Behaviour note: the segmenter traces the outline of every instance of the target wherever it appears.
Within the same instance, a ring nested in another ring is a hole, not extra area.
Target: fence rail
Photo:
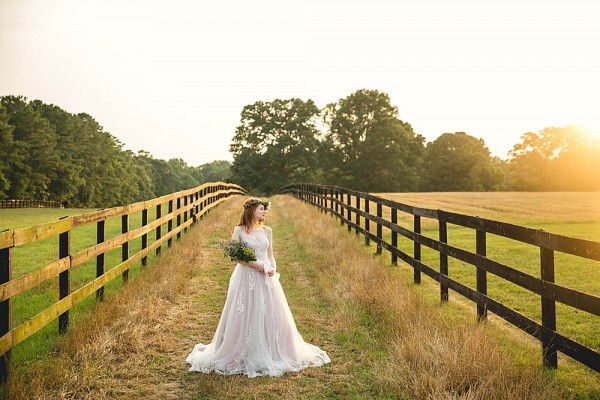
[[[280,194],[291,194],[332,214],[351,230],[363,235],[367,244],[372,241],[376,244],[378,255],[384,249],[390,252],[393,265],[399,258],[414,269],[414,282],[420,284],[422,272],[439,283],[441,301],[447,301],[449,288],[477,304],[477,319],[486,320],[488,310],[541,341],[543,364],[556,369],[558,363],[557,352],[561,352],[600,373],[600,353],[556,332],[556,301],[596,316],[600,316],[600,297],[555,284],[554,269],[555,251],[592,260],[600,261],[600,242],[569,237],[507,223],[438,210],[415,207],[365,193],[338,187],[307,184],[292,184],[281,189]],[[539,248],[540,278],[531,275],[486,257],[487,247],[487,233],[510,239]],[[487,295],[487,274],[492,274],[540,296],[541,308],[541,324],[501,303]],[[475,230],[475,253],[448,244],[448,223]],[[476,275],[476,287],[472,288],[449,277],[448,270],[449,257],[474,266]],[[436,220],[438,225],[438,240],[422,235],[421,230],[422,218]],[[422,246],[435,250],[439,255],[439,264],[437,269],[425,264],[421,258]],[[413,242],[413,256],[397,249],[398,234]],[[398,212],[409,214],[413,219],[413,231],[397,224]],[[391,244],[383,239],[382,227],[388,228],[391,233]],[[391,221],[383,218],[383,207],[389,208]],[[376,203],[376,215],[370,212],[370,203]],[[375,223],[375,235],[371,228],[371,222]]]
[[[11,208],[67,208],[67,203],[65,202],[54,201],[32,200],[3,199],[0,199],[0,209]]]
[[[244,194],[245,190],[237,185],[218,182],[204,184],[195,188],[167,195],[151,200],[114,208],[105,209],[65,218],[55,222],[31,227],[0,232],[0,382],[6,382],[12,348],[57,318],[59,334],[66,332],[69,324],[69,310],[84,299],[95,293],[98,300],[104,300],[104,285],[121,275],[124,282],[128,280],[129,268],[139,261],[145,267],[148,254],[154,251],[159,254],[164,243],[171,247],[173,238],[178,238],[199,218],[232,195]],[[44,282],[58,276],[59,300],[32,318],[17,326],[11,326],[11,298],[29,290]],[[12,250],[17,247],[52,237],[58,238],[58,259],[20,277],[12,279]],[[96,223],[97,244],[72,254],[70,246],[74,228]],[[70,270],[82,264],[96,258],[96,278],[74,291],[70,291]],[[120,263],[105,272],[105,252],[122,247]],[[108,240],[105,237],[107,220],[121,217],[121,234]],[[141,211],[142,227],[129,231],[130,215]],[[129,243],[135,238],[141,238],[141,249],[133,255],[129,255]],[[148,212],[151,208],[156,210],[156,219],[148,224]],[[156,240],[148,246],[148,234],[154,231]],[[163,234],[161,227],[167,224],[167,232]],[[164,205],[166,213],[162,214]]]

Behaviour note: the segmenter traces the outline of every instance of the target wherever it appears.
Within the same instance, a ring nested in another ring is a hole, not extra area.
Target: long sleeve
[[[273,244],[272,231],[270,228],[267,230],[268,234],[269,245],[267,251],[267,255],[273,270],[276,270],[277,266],[276,261],[273,254]]]
[[[265,277],[265,283],[268,287],[272,288],[272,280],[279,280],[279,273],[276,272],[277,265],[273,253],[273,247],[272,230],[269,228],[267,228],[267,236],[269,243],[267,250],[267,255],[270,265],[271,266],[265,267],[265,272],[267,275]],[[274,273],[271,277],[267,274],[272,271]]]

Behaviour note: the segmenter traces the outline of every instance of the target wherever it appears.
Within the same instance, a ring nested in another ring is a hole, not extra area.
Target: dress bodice
[[[269,241],[266,234],[262,229],[258,231],[254,231],[249,234],[244,232],[240,237],[241,241],[245,243],[248,247],[254,250],[256,256],[258,260],[264,261],[268,261],[268,256],[267,252],[269,245]]]

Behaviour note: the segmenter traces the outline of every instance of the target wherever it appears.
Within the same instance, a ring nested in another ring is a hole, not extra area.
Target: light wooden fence
[[[396,263],[399,257],[414,269],[414,283],[421,283],[421,272],[439,282],[441,301],[447,301],[451,289],[477,304],[477,320],[486,320],[488,310],[541,341],[543,362],[547,366],[556,368],[558,364],[557,351],[561,352],[600,373],[600,354],[595,350],[585,346],[557,332],[556,301],[589,314],[589,318],[597,318],[600,314],[600,297],[568,288],[555,283],[554,262],[556,252],[568,254],[591,260],[600,261],[600,242],[586,240],[549,233],[544,231],[481,218],[438,210],[415,207],[365,193],[338,187],[307,184],[293,184],[284,188],[279,192],[291,194],[335,216],[351,230],[364,235],[367,243],[372,240],[377,246],[378,255],[385,249],[390,252],[392,263]],[[536,247],[539,254],[540,278],[503,264],[486,257],[487,248],[486,238],[489,233]],[[539,296],[541,307],[541,324],[492,298],[487,294],[487,274],[491,274],[521,287]],[[475,232],[475,253],[448,244],[448,224],[469,228]],[[476,277],[476,287],[470,287],[449,277],[449,257],[474,266]],[[421,235],[421,218],[436,220],[438,225],[438,240]],[[421,259],[422,245],[439,252],[439,264],[437,268],[423,263]],[[398,234],[413,242],[413,252],[412,256],[398,249]],[[412,230],[398,224],[398,212],[410,214],[413,220]],[[383,240],[382,226],[391,230],[391,243]],[[387,220],[383,218],[383,207],[388,208],[391,218]],[[371,210],[371,205],[375,206],[374,215]]]
[[[95,293],[98,301],[104,298],[104,285],[121,275],[124,282],[128,279],[129,268],[138,261],[145,267],[149,252],[160,254],[162,244],[171,246],[173,238],[179,238],[182,232],[186,232],[188,227],[210,210],[233,195],[245,194],[245,190],[237,185],[217,182],[204,184],[195,188],[171,194],[147,201],[88,213],[65,218],[55,222],[21,229],[8,230],[0,233],[0,381],[4,382],[7,377],[12,347],[23,341],[42,328],[58,318],[58,333],[65,333],[69,324],[69,310],[84,299]],[[59,300],[48,308],[18,326],[11,326],[11,298],[27,291],[43,282],[58,277]],[[11,277],[13,267],[11,253],[14,248],[52,237],[57,237],[58,259],[15,279]],[[73,228],[96,224],[97,244],[72,254],[70,245]],[[96,258],[96,278],[74,291],[70,290],[70,271],[92,258]],[[108,240],[105,239],[106,223],[111,218],[121,218],[121,234]],[[105,271],[105,252],[121,247],[121,263]],[[141,228],[130,230],[130,215],[141,212]],[[141,249],[134,254],[129,255],[129,243],[135,238],[141,238]],[[148,212],[151,208],[156,210],[156,219],[148,224]],[[148,233],[155,232],[155,241],[148,246]],[[166,232],[161,231],[166,224]]]

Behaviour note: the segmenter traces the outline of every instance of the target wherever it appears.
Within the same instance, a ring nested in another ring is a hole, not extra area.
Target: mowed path
[[[324,304],[318,287],[311,277],[315,272],[314,266],[301,261],[296,255],[306,258],[302,242],[297,238],[288,214],[277,208],[276,202],[267,222],[275,231],[275,250],[281,274],[281,281],[299,329],[305,340],[326,350],[336,362],[321,368],[310,368],[297,373],[287,374],[279,378],[261,377],[250,379],[244,376],[225,376],[187,372],[188,365],[183,361],[196,342],[209,343],[218,322],[227,291],[229,279],[234,263],[222,256],[222,251],[215,245],[219,239],[228,239],[241,211],[241,198],[228,203],[206,219],[208,233],[196,228],[196,239],[190,238],[206,251],[193,269],[187,290],[178,301],[182,306],[181,318],[171,326],[175,339],[169,355],[169,377],[179,384],[173,397],[190,399],[217,398],[329,398],[337,390],[353,384],[352,373],[347,362],[341,358],[335,338],[337,329],[331,322],[331,309]]]

